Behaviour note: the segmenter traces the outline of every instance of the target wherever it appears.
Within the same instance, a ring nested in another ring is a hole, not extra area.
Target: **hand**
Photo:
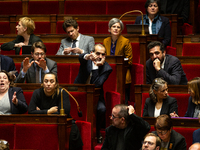
[[[13,95],[12,102],[13,103],[16,105],[18,105],[18,100],[16,94],[16,90]]]
[[[14,47],[20,47],[20,48],[25,45],[23,42],[21,42],[16,44],[15,43]]]
[[[40,110],[40,108],[38,107],[36,107],[36,110]]]
[[[29,58],[27,56],[23,61],[23,72],[26,73],[27,71],[31,66],[34,62],[33,60],[30,64],[29,62]]]
[[[58,106],[53,106],[55,107],[51,107],[47,112],[47,114],[51,114],[57,112],[58,112]]]
[[[36,61],[35,62],[36,64],[45,71],[47,69],[46,60],[45,61],[42,57],[39,61],[40,62]]]
[[[90,54],[86,54],[85,59],[87,60],[91,59],[89,60],[96,61],[97,57],[98,58],[96,54],[92,52]]]
[[[97,66],[102,66],[105,62],[105,57],[104,57],[99,61],[94,61],[94,64]]]
[[[127,106],[127,107],[129,115],[133,114],[134,112],[135,114],[135,110],[132,105],[131,105]]]
[[[74,48],[72,48],[71,52],[81,54],[83,53],[83,50],[79,49],[81,48],[76,47]]]
[[[153,65],[156,71],[159,71],[161,68],[160,60],[157,58],[153,61]]]
[[[63,55],[68,55],[72,50],[72,48],[70,47],[66,48],[65,48],[63,53],[65,54]]]
[[[172,114],[171,112],[170,115],[172,117],[180,117],[176,114],[175,110]]]

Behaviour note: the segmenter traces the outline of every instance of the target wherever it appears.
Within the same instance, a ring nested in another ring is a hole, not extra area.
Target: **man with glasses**
[[[148,44],[147,49],[149,51],[150,59],[149,58],[146,62],[146,84],[152,84],[152,81],[156,78],[163,78],[168,84],[179,85],[187,85],[187,79],[182,67],[181,64],[180,60],[176,57],[171,55],[166,54],[165,48],[163,44],[161,42],[157,41],[152,41],[152,42]]]
[[[29,61],[29,59],[30,58],[26,57],[21,64],[20,72],[15,81],[17,83],[24,83],[26,80],[26,83],[42,83],[42,80],[45,73],[52,72],[57,74],[57,63],[54,61],[50,59],[46,58],[46,46],[41,42],[35,42],[32,47],[31,49],[31,53],[32,57]]]
[[[116,104],[112,110],[112,113],[110,118],[112,121],[112,125],[107,128],[106,129],[106,135],[102,148],[102,150],[139,150],[142,146],[143,137],[147,134],[150,129],[150,127],[149,123],[145,121],[140,117],[134,114],[135,110],[131,105],[128,106],[124,104],[118,104],[117,106]]]
[[[148,133],[145,137],[143,142],[142,149],[143,150],[159,150],[161,146],[161,141],[159,137],[152,133]]]
[[[79,56],[80,66],[78,75],[75,80],[74,83],[77,84],[95,84],[95,88],[101,88],[100,93],[99,100],[97,105],[96,128],[97,142],[100,143],[102,142],[102,137],[100,134],[101,125],[103,121],[105,114],[106,109],[105,106],[104,94],[103,87],[104,82],[105,82],[112,71],[112,69],[110,65],[105,61],[106,57],[106,51],[104,46],[100,44],[96,44],[94,47],[94,50],[89,54],[80,54]]]

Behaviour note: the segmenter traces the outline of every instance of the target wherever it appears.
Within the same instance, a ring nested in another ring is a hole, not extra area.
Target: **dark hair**
[[[16,72],[14,71],[15,72],[12,71],[8,72],[4,70],[1,70],[0,73],[5,73],[6,74],[8,79],[10,83],[10,87],[13,87],[14,85],[15,78],[16,78],[14,74]]]
[[[118,104],[113,107],[118,108],[120,108],[120,110],[118,114],[119,117],[124,117],[126,121],[127,124],[129,121],[129,116],[128,109],[127,105],[123,104]]]
[[[32,53],[34,53],[35,48],[39,48],[42,49],[46,54],[46,47],[43,42],[39,41],[37,42],[36,42],[32,45],[31,50]]]
[[[148,51],[156,46],[160,46],[160,51],[161,49],[162,53],[165,51],[165,47],[164,44],[160,43],[162,42],[157,41],[153,41],[151,42],[147,45],[147,49]]]
[[[172,126],[172,121],[170,116],[165,114],[163,114],[161,115],[156,118],[156,122],[154,126],[155,130],[159,129],[160,130],[170,130],[171,129],[173,125]]]
[[[68,19],[66,20],[65,20],[62,26],[63,29],[66,33],[66,28],[71,27],[69,26],[73,26],[76,30],[78,26],[78,22],[77,24],[76,20],[72,19]]]
[[[155,78],[152,83],[150,87],[149,94],[151,100],[155,103],[157,102],[157,98],[153,90],[157,91],[161,88],[166,84],[167,84],[167,82],[161,78]]]
[[[99,43],[97,44],[95,44],[92,51],[95,52],[95,48],[98,46],[105,49],[105,53],[106,53],[106,49],[105,46]]]
[[[148,10],[147,12],[148,7],[151,3],[155,3],[153,2],[157,3],[158,7],[158,11],[159,9],[158,14],[160,12],[161,4],[160,5],[160,0],[147,0],[145,4],[146,13],[148,16]]]
[[[158,136],[153,133],[150,133],[146,134],[147,135],[143,138],[145,139],[147,137],[152,136],[156,138],[156,148],[157,146],[161,147],[161,140]]]

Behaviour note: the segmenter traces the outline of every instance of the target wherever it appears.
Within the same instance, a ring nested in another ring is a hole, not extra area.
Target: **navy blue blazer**
[[[165,56],[166,58],[164,66],[164,69],[161,69],[157,72],[153,66],[153,61],[150,59],[149,58],[146,62],[146,84],[152,84],[152,81],[156,78],[163,78],[168,84],[177,85],[187,85],[187,79],[182,67],[181,64],[180,60],[176,57],[171,55],[166,54]]]
[[[74,82],[76,84],[86,84],[86,82],[88,78],[89,77],[92,70],[92,61],[90,60],[86,60],[83,58],[85,54],[84,52],[84,54],[80,54],[79,57],[80,65],[79,72]],[[101,88],[100,95],[100,100],[104,100],[104,96],[103,87],[104,82],[105,82],[112,71],[112,69],[110,65],[106,62],[103,64],[105,65],[99,66],[99,74],[97,78],[96,79],[93,84],[95,84],[96,89],[97,88]]]
[[[192,97],[190,96],[188,100],[188,104],[187,113],[186,111],[185,117],[193,117],[195,108],[196,106],[197,105],[192,102]]]
[[[198,143],[196,142],[200,143],[200,129],[198,129],[194,131],[193,134],[193,143]]]
[[[25,97],[24,97],[22,89],[18,87],[10,87],[8,91],[10,104],[11,106],[11,113],[14,114],[22,114],[26,112],[28,108],[28,106],[26,102]],[[12,100],[14,92],[16,92],[16,95],[18,100],[18,104],[16,107],[16,105],[12,103]]]
[[[168,96],[167,98],[163,100],[163,104],[161,110],[160,115],[163,114],[171,115],[169,114],[172,113],[175,111],[177,115],[178,113],[178,107],[176,98],[175,98]],[[143,111],[143,117],[154,117],[155,105],[155,103],[149,98],[147,98],[145,104]]]
[[[13,59],[7,56],[1,55],[0,54],[1,60],[1,70],[4,70],[8,72],[11,71],[16,71],[16,69]],[[18,72],[15,73],[16,77],[18,76]]]
[[[169,20],[168,18],[161,16],[159,16],[161,20],[162,24],[158,33],[158,37],[163,38],[162,42],[165,46],[170,45],[171,37],[171,30]],[[138,16],[135,21],[135,24],[142,24],[142,17],[140,16]],[[147,24],[145,20],[144,22],[146,24]]]

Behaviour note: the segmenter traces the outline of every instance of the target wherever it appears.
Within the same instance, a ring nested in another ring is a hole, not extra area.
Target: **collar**
[[[161,68],[164,69],[165,59],[166,61],[166,56],[165,56],[163,61],[161,65]]]

